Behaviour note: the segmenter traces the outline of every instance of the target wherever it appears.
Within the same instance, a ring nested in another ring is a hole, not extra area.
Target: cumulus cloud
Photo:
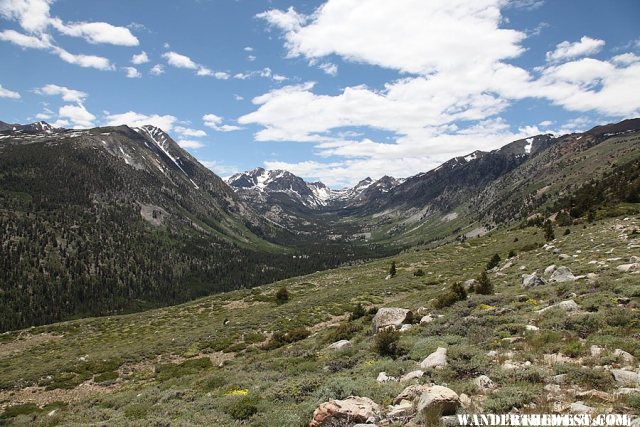
[[[61,119],[68,123],[66,126],[70,124],[75,128],[89,128],[94,126],[94,121],[96,118],[93,114],[86,110],[84,106],[80,105],[66,105],[59,108],[58,115]]]
[[[181,139],[177,141],[177,142],[179,146],[185,149],[197,149],[201,148],[205,146],[205,144],[199,141],[193,140]]]
[[[28,32],[37,33],[43,32],[50,24],[51,18],[49,13],[50,5],[54,0],[0,0],[0,15],[7,19],[18,21],[21,27]]]
[[[52,52],[56,54],[64,61],[71,64],[78,65],[84,68],[94,68],[100,70],[112,70],[114,68],[109,59],[101,56],[78,54],[73,54],[59,47],[53,47]]]
[[[141,73],[134,67],[123,67],[123,70],[125,70],[127,79],[128,78],[138,78],[142,77]]]
[[[161,64],[156,64],[150,69],[150,73],[157,76],[163,74],[165,71],[165,67]]]
[[[109,44],[123,46],[135,46],[139,45],[138,39],[132,34],[128,28],[114,26],[108,23],[102,22],[80,22],[64,24],[61,20],[56,18],[51,20],[51,25],[64,35],[75,37],[80,37],[92,44]]]
[[[563,41],[557,45],[555,50],[546,53],[546,57],[547,61],[559,61],[595,54],[599,52],[605,45],[605,40],[594,39],[584,35],[578,42]]]
[[[327,74],[332,76],[336,76],[338,71],[338,66],[332,63],[322,63],[317,66],[321,69],[321,70]]]
[[[5,88],[0,85],[0,98],[19,99],[21,98],[21,96],[18,92],[10,90]]]
[[[231,125],[223,124],[223,118],[214,114],[206,114],[202,117],[204,125],[213,129],[217,131],[225,132],[229,132],[239,130],[243,128],[237,126]]]
[[[109,114],[106,116],[105,125],[110,126],[127,125],[133,127],[140,127],[146,125],[156,126],[166,132],[170,132],[172,130],[177,118],[171,115],[157,115],[159,114],[148,115],[132,111],[128,111],[128,112],[116,114]]]
[[[149,62],[149,60],[148,56],[145,51],[142,51],[142,52],[138,54],[134,54],[131,59],[131,63],[135,65],[139,65],[144,64]]]
[[[39,49],[47,49],[51,47],[50,41],[47,35],[33,36],[26,35],[18,32],[14,30],[5,30],[0,33],[0,40],[7,41],[24,48]]]
[[[198,129],[193,129],[181,126],[176,126],[174,130],[175,130],[175,132],[183,136],[192,137],[203,137],[207,136],[206,132],[202,130]]]
[[[219,71],[214,71],[203,65],[197,63],[187,56],[170,50],[162,55],[169,65],[177,68],[181,68],[195,70],[197,76],[211,76],[217,79],[226,80],[231,76],[228,73]]]
[[[34,90],[35,93],[40,95],[55,96],[61,96],[63,101],[70,102],[82,103],[87,98],[88,94],[82,91],[71,89],[66,87],[53,84],[48,84],[44,86]]]
[[[633,54],[622,54],[608,61],[578,57],[598,52],[605,42],[584,37],[579,43],[560,43],[546,65],[530,70],[510,64],[509,60],[523,54],[522,41],[528,36],[523,32],[504,28],[506,21],[500,12],[506,3],[500,0],[456,1],[435,1],[408,0],[401,3],[381,0],[349,1],[329,0],[309,15],[303,15],[290,8],[286,11],[272,10],[257,15],[281,32],[288,58],[303,57],[313,66],[328,64],[327,59],[336,55],[344,60],[395,70],[401,77],[387,83],[380,89],[361,85],[346,87],[336,94],[320,94],[313,82],[282,87],[252,98],[255,110],[237,119],[241,125],[256,124],[262,127],[255,135],[257,141],[297,141],[315,143],[317,155],[332,161],[284,165],[293,171],[313,170],[331,180],[362,177],[362,170],[397,173],[401,176],[422,171],[453,156],[500,145],[541,130],[534,126],[512,131],[500,117],[515,101],[527,98],[544,99],[575,113],[595,112],[608,116],[631,116],[640,114],[640,99],[632,99],[640,90],[640,67]],[[389,132],[392,138],[382,141],[344,136],[343,130],[351,126]],[[537,7],[537,2],[523,2],[518,8]]]

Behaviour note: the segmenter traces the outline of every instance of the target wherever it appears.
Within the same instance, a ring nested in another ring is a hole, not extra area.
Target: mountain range
[[[282,278],[362,260],[389,255],[417,245],[430,245],[482,235],[501,225],[529,221],[535,215],[547,217],[566,211],[578,218],[602,204],[640,199],[640,119],[631,119],[563,136],[539,135],[519,140],[489,152],[478,151],[451,159],[434,169],[402,180],[386,176],[376,180],[367,177],[352,188],[334,190],[319,182],[307,182],[288,171],[256,169],[222,180],[183,149],[165,132],[153,126],[132,127],[122,126],[78,130],[56,129],[44,122],[27,125],[0,123],[0,228],[3,290],[0,294],[1,330],[6,330],[79,316],[109,314],[180,302],[214,292],[255,286]]]

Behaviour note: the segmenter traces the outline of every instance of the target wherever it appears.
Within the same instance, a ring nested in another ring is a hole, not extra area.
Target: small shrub
[[[608,390],[615,384],[611,373],[607,371],[581,367],[569,364],[560,364],[555,366],[555,372],[558,374],[566,374],[570,382],[577,384],[588,389]]]
[[[106,372],[99,374],[94,377],[94,382],[97,383],[111,382],[117,380],[119,376],[117,372],[115,371],[109,371],[111,372]]]
[[[434,307],[439,309],[447,307],[452,305],[459,301],[465,300],[467,296],[466,292],[462,284],[456,281],[451,287],[449,291],[442,294],[437,298],[434,303]]]
[[[389,275],[394,278],[397,272],[396,265],[395,261],[392,261],[391,268],[390,266]]]
[[[290,296],[288,291],[285,287],[281,287],[277,292],[275,296],[276,303],[279,305],[283,304],[289,301]]]
[[[205,391],[212,391],[217,389],[227,384],[227,380],[224,376],[218,375],[214,375],[205,379],[201,384],[201,388]]]
[[[203,358],[191,359],[186,360],[179,364],[168,363],[156,366],[155,370],[157,379],[161,381],[167,380],[173,378],[178,378],[187,375],[192,375],[201,372],[201,371],[212,367],[213,365],[210,359],[206,357],[201,357]]]
[[[325,342],[331,343],[342,340],[348,340],[352,338],[360,329],[358,325],[351,323],[340,323],[337,327],[333,328],[327,336]]]
[[[384,356],[388,356],[394,358],[402,354],[404,350],[399,346],[400,332],[390,329],[385,330],[381,331],[375,336],[374,345],[376,351],[379,355]]]
[[[490,270],[498,266],[501,260],[500,256],[497,253],[493,255],[493,256],[489,261],[486,266],[486,270]]]
[[[305,328],[296,328],[286,332],[278,331],[274,332],[271,338],[263,347],[263,349],[268,350],[272,350],[280,347],[286,344],[288,344],[305,339],[310,335],[310,331]]]
[[[235,398],[233,402],[226,407],[225,412],[235,419],[240,421],[249,419],[258,412],[258,407],[259,399],[254,396],[245,396],[241,397]]]
[[[135,403],[128,406],[124,409],[124,414],[126,418],[133,419],[142,419],[146,417],[150,410],[150,404],[146,403]]]
[[[546,220],[543,226],[545,241],[550,241],[555,239],[555,234],[553,228],[553,226],[550,220]]]
[[[563,234],[565,236],[569,235],[571,232],[572,231],[568,228],[566,229],[565,230]]]
[[[513,385],[504,387],[491,395],[484,403],[483,408],[485,412],[497,414],[508,413],[515,408],[520,408],[529,403],[533,402],[538,395],[538,391],[529,384],[524,385]]]
[[[474,291],[479,294],[486,295],[490,295],[494,293],[494,288],[488,276],[486,271],[483,271],[477,279],[478,283],[474,287]]]
[[[366,311],[362,304],[358,303],[353,309],[351,313],[350,312],[349,320],[353,321],[354,320],[364,317],[366,315]]]
[[[425,275],[425,273],[423,269],[416,269],[418,270],[414,271],[413,275],[417,277],[421,277]]]
[[[7,407],[4,411],[0,416],[0,420],[5,419],[16,417],[20,415],[26,415],[31,414],[35,412],[39,412],[40,410],[36,404],[32,403],[28,403],[22,404]]]
[[[447,353],[447,360],[450,368],[456,372],[458,379],[469,378],[488,373],[491,363],[485,354],[480,350],[475,347],[461,346],[450,347]]]
[[[517,256],[517,254],[515,250],[511,249],[508,254],[508,258],[512,258],[516,256]]]

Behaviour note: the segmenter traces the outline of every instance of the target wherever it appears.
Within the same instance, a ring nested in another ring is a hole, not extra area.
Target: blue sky
[[[473,151],[494,149],[510,141],[540,133],[563,133],[588,129],[594,125],[640,115],[640,2],[633,0],[600,1],[484,0],[337,0],[304,2],[241,0],[187,0],[177,1],[0,0],[0,121],[25,123],[42,119],[61,127],[90,127],[111,124],[156,124],[170,133],[183,147],[221,176],[258,166],[287,169],[310,180],[319,179],[334,187],[348,186],[367,176],[376,178],[386,174],[402,177],[429,170],[452,157]]]

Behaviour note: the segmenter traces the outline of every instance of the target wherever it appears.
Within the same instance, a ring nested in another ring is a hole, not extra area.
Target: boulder
[[[331,350],[341,350],[348,349],[353,347],[352,343],[348,340],[340,340],[329,345],[327,348]]]
[[[586,405],[582,402],[576,402],[571,404],[570,409],[569,409],[572,414],[588,414],[594,411],[594,408],[591,407]]]
[[[592,357],[598,357],[602,355],[605,349],[602,347],[595,345],[591,345],[590,349],[590,353]]]
[[[568,312],[575,311],[579,310],[579,307],[577,303],[573,300],[567,300],[556,304],[549,306],[537,311],[538,314],[542,314],[548,310],[555,308],[559,308],[563,310]]]
[[[467,409],[471,407],[472,406],[472,402],[471,398],[467,395],[463,393],[462,392],[459,396],[460,403],[463,408],[463,409]]]
[[[447,365],[447,349],[442,347],[438,347],[438,349],[425,358],[420,364],[421,369],[439,368]]]
[[[466,280],[463,284],[463,286],[466,291],[470,291],[474,289],[477,284],[479,284],[478,280],[474,279],[468,279],[470,280]]]
[[[522,281],[521,285],[523,289],[527,289],[543,285],[545,284],[545,281],[534,272],[535,273],[529,274],[523,274],[522,277]]]
[[[404,375],[400,378],[400,382],[404,382],[420,378],[424,375],[424,371],[420,370],[416,370],[408,373]]]
[[[629,258],[629,262],[634,264],[639,263],[640,263],[640,257],[638,256],[632,256]]]
[[[526,326],[525,324],[525,331],[530,331],[532,332],[539,331],[539,328],[537,326],[533,325],[531,325],[527,324]]]
[[[483,393],[491,390],[495,388],[495,384],[489,377],[485,375],[481,375],[473,380],[474,385]]]
[[[378,420],[380,415],[380,410],[378,405],[369,398],[356,396],[350,396],[343,400],[333,400],[323,403],[314,411],[312,419],[308,427],[326,427],[349,426],[358,423],[363,423],[374,422]]]
[[[619,358],[625,363],[631,365],[635,363],[635,357],[631,354],[623,350],[619,349],[615,349],[613,355]]]
[[[435,319],[430,315],[426,315],[422,317],[420,321],[420,325],[424,326],[432,322]]]
[[[396,378],[392,377],[387,375],[386,372],[380,372],[377,377],[376,381],[382,383],[396,380]]]
[[[386,418],[392,420],[403,418],[411,417],[415,414],[416,410],[412,402],[408,400],[402,400],[396,405],[391,405],[389,406],[386,414]]]
[[[564,266],[560,266],[552,274],[550,278],[551,281],[560,283],[565,282],[570,282],[576,280],[576,276],[574,276],[570,269]]]
[[[640,263],[633,263],[629,264],[625,264],[617,266],[617,270],[624,272],[630,272],[636,270],[638,270],[640,267]]]
[[[419,398],[422,394],[425,391],[430,387],[426,385],[415,384],[407,387],[393,400],[393,404],[398,404],[403,400],[407,400],[412,402]]]
[[[395,330],[405,323],[410,323],[413,319],[413,313],[408,309],[389,307],[383,307],[378,310],[372,321],[373,332],[376,333],[380,330],[384,329],[388,327],[393,327]]]
[[[452,390],[446,387],[436,385],[430,387],[422,393],[418,402],[417,407],[418,414],[419,413],[434,411],[441,415],[454,415],[460,405],[460,400],[458,395]]]
[[[640,374],[636,373],[636,372],[619,369],[612,369],[611,372],[613,375],[615,380],[620,386],[629,387],[640,388]]]
[[[406,332],[412,329],[413,325],[409,324],[404,324],[400,327],[399,332]]]

